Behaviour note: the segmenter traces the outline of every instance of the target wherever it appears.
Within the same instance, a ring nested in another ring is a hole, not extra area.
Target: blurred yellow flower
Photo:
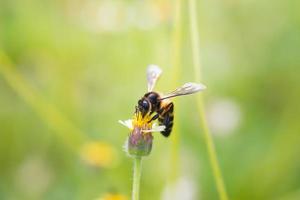
[[[115,163],[116,159],[116,153],[114,147],[108,143],[97,141],[93,141],[85,144],[83,146],[80,153],[83,161],[92,166],[99,167],[110,167]]]
[[[107,194],[102,197],[95,200],[127,200],[129,199],[125,196],[120,194]]]

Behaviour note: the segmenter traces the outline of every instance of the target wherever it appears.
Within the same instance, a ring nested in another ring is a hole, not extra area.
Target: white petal
[[[120,120],[118,121],[119,123],[125,126],[131,130],[133,129],[132,120],[133,119],[129,119],[124,121]]]
[[[158,124],[153,124],[152,128],[149,130],[144,130],[142,131],[146,133],[149,132],[159,132],[164,131],[166,127],[164,125],[158,126],[156,125]]]

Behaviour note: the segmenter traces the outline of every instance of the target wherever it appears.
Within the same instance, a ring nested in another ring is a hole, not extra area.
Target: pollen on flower
[[[163,125],[157,125],[157,123],[153,122],[152,117],[153,119],[153,115],[149,113],[143,116],[140,111],[136,111],[134,115],[132,120],[127,120],[123,121],[119,120],[119,124],[120,123],[130,129],[130,133],[128,139],[125,144],[125,150],[128,154],[130,156],[146,156],[150,154],[152,147],[153,138],[152,133],[155,132],[160,132],[165,130],[165,126]]]
[[[143,115],[139,112],[135,113],[135,114],[133,118],[133,122],[132,122],[134,127],[138,127],[144,130],[148,130],[152,128],[153,122],[151,120],[152,116],[149,114],[144,115],[146,116],[141,116]]]

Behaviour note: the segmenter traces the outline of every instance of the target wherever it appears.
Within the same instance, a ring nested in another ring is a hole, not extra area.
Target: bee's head
[[[160,97],[158,93],[154,92],[148,92],[150,93],[146,93],[144,97],[147,98],[147,99],[151,104],[153,108],[152,107],[152,111],[157,111],[155,110],[159,109],[160,103],[160,99],[159,99]]]
[[[138,109],[142,114],[142,116],[144,116],[149,112],[151,108],[151,104],[150,103],[146,98],[143,98],[139,100],[138,103]]]

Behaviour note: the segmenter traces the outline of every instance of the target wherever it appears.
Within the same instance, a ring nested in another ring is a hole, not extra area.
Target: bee
[[[158,120],[159,124],[165,126],[165,129],[160,133],[167,138],[171,134],[173,125],[174,117],[174,105],[170,98],[179,96],[192,94],[203,90],[207,87],[203,85],[196,83],[186,83],[180,87],[169,93],[162,95],[160,93],[153,91],[154,87],[162,72],[162,71],[158,66],[154,65],[150,65],[147,70],[148,91],[142,98],[138,100],[138,104],[136,107],[135,113],[141,114],[142,118],[151,116],[148,122],[150,123],[155,120]]]

